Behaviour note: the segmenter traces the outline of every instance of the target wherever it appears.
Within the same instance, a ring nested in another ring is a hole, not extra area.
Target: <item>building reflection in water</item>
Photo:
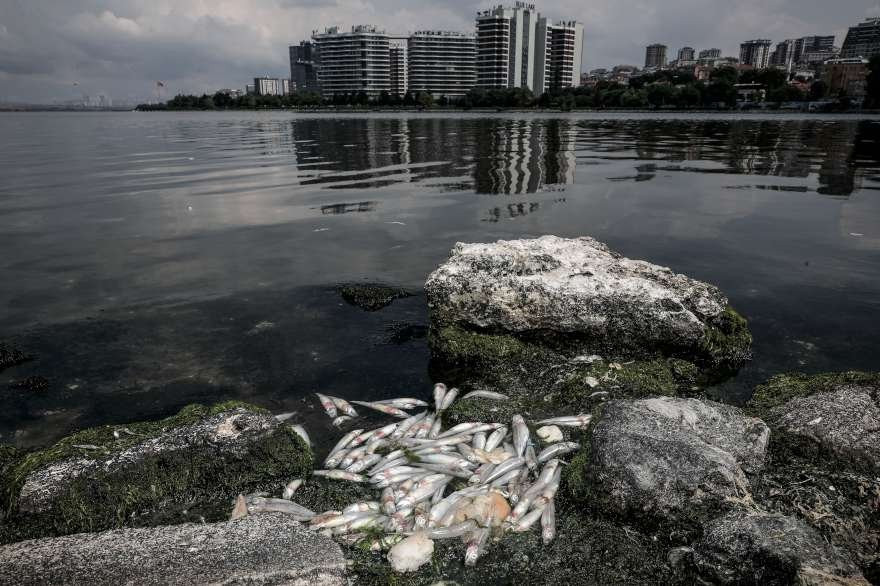
[[[769,181],[751,182],[754,189],[808,190],[831,196],[847,196],[862,188],[863,176],[876,174],[880,125],[870,121],[828,120],[823,118],[744,120],[717,119],[601,120],[593,119],[474,116],[412,117],[375,116],[359,118],[314,116],[279,123],[288,125],[285,137],[267,130],[260,134],[266,153],[292,152],[299,170],[299,185],[346,189],[377,187],[405,183],[421,183],[440,190],[460,190],[486,194],[524,194],[557,190],[578,181],[651,181],[661,172],[712,173],[804,179],[803,185]],[[631,172],[621,172],[621,161],[632,160]],[[615,171],[610,174],[603,168],[613,164]]]

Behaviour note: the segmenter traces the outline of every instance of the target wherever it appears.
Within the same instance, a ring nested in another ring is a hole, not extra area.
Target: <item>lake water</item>
[[[373,314],[345,304],[334,290],[338,283],[366,280],[400,285],[419,293],[428,273],[445,259],[455,242],[538,236],[593,236],[628,256],[652,261],[718,285],[749,320],[755,339],[755,361],[710,393],[736,403],[747,399],[754,385],[776,372],[880,368],[880,119],[783,115],[516,114],[300,115],[285,113],[0,113],[0,337],[38,355],[36,360],[0,373],[0,440],[36,446],[82,426],[163,416],[190,402],[242,398],[278,411],[298,410],[314,435],[335,434],[308,394],[317,390],[356,399],[429,394],[431,384],[424,295],[415,295]],[[49,378],[49,390],[36,393],[11,390],[8,384],[33,374]]]

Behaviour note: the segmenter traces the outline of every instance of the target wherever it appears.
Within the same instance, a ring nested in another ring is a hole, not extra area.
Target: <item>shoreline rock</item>
[[[312,468],[312,452],[292,429],[261,409],[235,402],[211,406],[191,405],[165,420],[94,428],[78,432],[41,451],[29,453],[10,466],[2,484],[3,506],[8,515],[0,529],[0,542],[129,526],[153,525],[171,515],[173,510],[226,505],[239,493],[271,489],[282,479],[307,474]]]
[[[130,528],[25,541],[0,547],[0,584],[30,585],[72,583],[101,585],[132,584],[183,584],[344,585],[345,559],[339,546],[333,541],[305,528],[288,516],[279,512],[248,516],[235,521],[205,524],[186,524],[148,528]]]
[[[446,262],[429,276],[425,286],[430,316],[429,344],[434,377],[459,385],[496,390],[512,396],[511,408],[518,411],[592,410],[596,393],[606,392],[606,398],[634,398],[658,395],[688,395],[735,372],[751,356],[751,337],[745,319],[737,314],[717,288],[648,262],[627,259],[592,238],[565,239],[546,235],[537,239],[504,241],[487,244],[457,244]],[[461,419],[480,413],[472,408]]]
[[[659,525],[686,532],[696,532],[707,520],[729,508],[732,502],[749,499],[751,486],[748,476],[754,476],[762,470],[769,434],[767,426],[760,420],[744,416],[738,408],[714,402],[666,397],[630,401],[612,401],[605,405],[589,431],[589,448],[576,457],[566,474],[595,510],[651,528]]]

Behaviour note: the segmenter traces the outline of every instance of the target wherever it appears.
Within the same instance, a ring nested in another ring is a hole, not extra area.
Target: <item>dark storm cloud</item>
[[[139,99],[150,96],[158,79],[164,81],[171,91],[199,92],[224,87],[241,87],[254,75],[284,75],[288,70],[286,45],[308,38],[313,30],[336,24],[372,23],[393,32],[433,29],[472,30],[475,11],[502,1],[449,0],[442,2],[419,0],[67,0],[0,0],[0,99],[43,101],[72,98],[81,93],[107,93],[118,99]],[[555,19],[577,19],[585,24],[585,69],[622,63],[641,64],[645,44],[662,41],[673,52],[684,45],[721,48],[728,54],[736,54],[739,41],[762,36],[776,40],[810,34],[837,34],[841,43],[847,27],[873,13],[880,14],[880,0],[845,0],[830,10],[828,0],[617,0],[548,0],[536,2],[541,12]]]

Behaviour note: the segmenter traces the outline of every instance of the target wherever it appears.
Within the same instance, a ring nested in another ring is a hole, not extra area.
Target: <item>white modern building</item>
[[[319,77],[323,96],[329,98],[339,95],[352,94],[364,92],[371,98],[378,97],[381,92],[391,92],[391,63],[390,40],[387,34],[373,26],[358,25],[345,32],[336,27],[327,28],[323,33],[314,32],[312,38],[317,47],[320,58],[320,68]]]
[[[265,96],[271,95],[280,96],[288,95],[290,93],[289,88],[289,80],[287,79],[272,78],[268,77],[260,77],[258,78],[254,78],[254,93],[258,95]]]
[[[567,21],[554,23],[543,17],[538,20],[536,39],[535,76],[534,92],[538,94],[548,91],[557,91],[563,88],[579,86],[580,82],[583,46],[583,25],[575,21]]]
[[[500,6],[479,12],[476,18],[476,83],[478,87],[493,88],[526,88],[536,91],[535,69],[536,49],[536,32],[539,15],[533,4],[518,2],[511,8]],[[536,93],[540,93],[543,84],[539,81]]]
[[[476,36],[463,33],[444,31],[419,31],[410,36],[408,42],[408,70],[409,90],[415,92],[421,91],[430,93],[436,98],[442,97],[453,98],[462,97],[475,86],[477,81],[476,64]]]
[[[408,37],[389,37],[389,57],[390,87],[390,94],[398,96],[403,96],[408,91],[409,85],[409,41]]]

